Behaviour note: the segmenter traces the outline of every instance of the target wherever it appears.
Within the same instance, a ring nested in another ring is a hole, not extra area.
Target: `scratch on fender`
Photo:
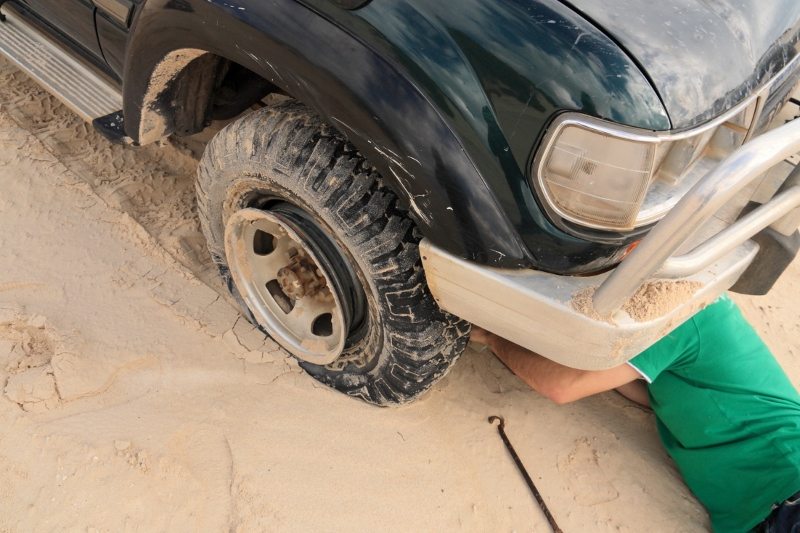
[[[362,136],[359,132],[343,121],[336,117],[331,115],[331,119],[336,121],[355,134],[359,136]]]
[[[411,211],[424,222],[429,225],[432,223],[432,218],[420,208],[417,202],[417,198],[426,198],[425,194],[413,195],[408,189],[405,183],[395,170],[390,165],[390,170],[403,190],[409,201]]]
[[[375,151],[382,156],[390,163],[398,167],[413,177],[413,174],[410,173],[402,162],[400,156],[392,150],[384,146],[379,146],[374,142],[366,138],[367,143],[370,144]],[[358,136],[363,138],[365,136],[355,129],[340,119],[334,116],[329,117],[343,126],[348,130]],[[413,160],[422,166],[420,161],[410,156],[409,159]]]
[[[252,52],[239,46],[238,44],[234,43],[234,46],[257,63],[266,65],[277,77],[283,81],[285,80],[277,69],[270,62],[265,59],[260,58]]]

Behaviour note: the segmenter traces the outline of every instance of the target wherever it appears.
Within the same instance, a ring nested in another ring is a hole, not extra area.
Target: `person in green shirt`
[[[479,328],[473,328],[472,340],[487,345],[505,365],[535,390],[559,404],[571,402],[596,393],[615,389],[632,400],[651,407],[656,417],[658,432],[667,451],[676,463],[688,486],[708,511],[715,532],[800,532],[800,396],[768,349],[731,299],[723,296],[626,364],[603,371],[583,371],[560,365]]]

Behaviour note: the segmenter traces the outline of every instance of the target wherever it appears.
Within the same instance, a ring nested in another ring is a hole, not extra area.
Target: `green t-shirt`
[[[784,501],[800,489],[800,396],[768,349],[729,298],[724,296],[629,362],[649,383],[649,396],[663,443],[680,470],[688,486],[709,512],[714,531],[726,533],[750,530],[769,515],[772,505]]]

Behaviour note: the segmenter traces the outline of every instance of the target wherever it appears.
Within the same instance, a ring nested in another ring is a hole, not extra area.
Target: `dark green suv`
[[[199,166],[196,201],[210,251],[242,312],[298,359],[311,376],[346,393],[380,405],[410,401],[440,378],[464,350],[471,321],[566,365],[588,369],[610,368],[634,356],[728,289],[764,294],[796,255],[800,217],[800,176],[795,155],[800,149],[800,102],[794,98],[800,77],[800,2],[744,0],[451,0],[0,0],[5,18],[0,27],[0,50],[114,141],[134,146],[199,132],[216,120],[230,121],[207,146]]]

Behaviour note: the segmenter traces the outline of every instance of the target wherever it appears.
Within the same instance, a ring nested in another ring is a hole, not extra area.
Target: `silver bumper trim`
[[[733,285],[754,259],[759,247],[754,242],[748,241],[700,272],[684,280],[696,288],[672,307],[666,305],[664,312],[637,320],[625,313],[618,313],[613,320],[605,320],[579,310],[580,296],[597,287],[609,277],[608,273],[584,277],[561,276],[532,270],[500,269],[482,266],[457,257],[423,239],[420,249],[429,288],[441,308],[564,365],[589,370],[610,368],[630,359],[664,336]]]
[[[660,270],[686,273],[724,255],[729,250],[746,240],[781,216],[762,226],[762,222],[789,206],[783,216],[799,205],[798,196],[789,190],[763,205],[761,213],[741,219],[693,252],[670,263],[669,260],[693,233],[745,187],[761,176],[772,167],[800,151],[800,120],[795,120],[752,139],[723,161],[694,186],[650,232],[639,245],[613,272],[596,291],[593,300],[594,308],[600,315],[609,316],[619,309],[644,283]],[[780,201],[780,209],[774,204]]]

